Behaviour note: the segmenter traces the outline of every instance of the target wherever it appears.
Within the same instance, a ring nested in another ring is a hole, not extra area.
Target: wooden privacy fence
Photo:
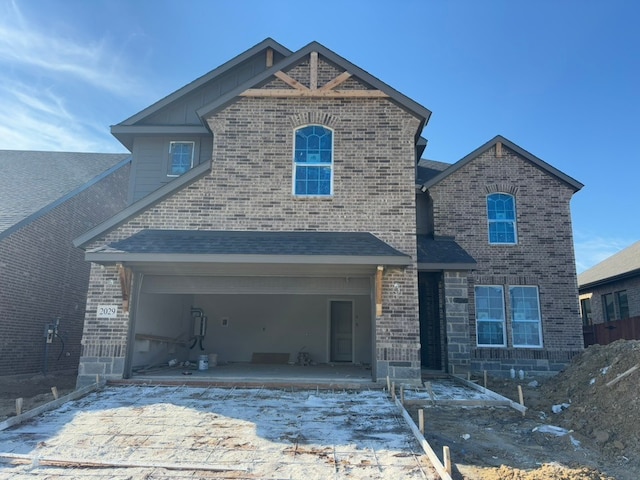
[[[630,318],[586,326],[583,326],[584,345],[587,347],[594,344],[606,345],[620,339],[633,340],[640,340],[640,316]]]

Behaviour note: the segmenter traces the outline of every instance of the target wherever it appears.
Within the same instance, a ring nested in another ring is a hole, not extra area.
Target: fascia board
[[[85,252],[85,260],[97,263],[129,262],[144,263],[232,263],[241,264],[245,263],[260,264],[302,264],[315,265],[322,264],[333,265],[337,264],[344,265],[382,265],[407,266],[413,264],[410,256],[365,256],[317,255],[256,255],[234,254],[162,254],[111,252],[98,252]]]

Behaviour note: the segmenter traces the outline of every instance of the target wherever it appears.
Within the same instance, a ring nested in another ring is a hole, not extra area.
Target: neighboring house
[[[585,344],[600,343],[604,344],[619,338],[634,339],[640,339],[640,241],[639,241],[594,266],[578,275],[579,295],[582,319],[585,332]]]
[[[131,377],[138,367],[164,363],[173,358],[195,360],[200,353],[216,353],[221,362],[249,362],[253,357],[294,359],[301,350],[314,361],[371,365],[373,380],[419,381],[422,366],[444,370],[487,369],[502,373],[513,366],[531,371],[556,371],[582,348],[569,207],[570,196],[583,185],[499,136],[454,165],[420,159],[427,142],[420,136],[431,112],[315,41],[294,53],[269,38],[230,61],[112,128],[112,132],[133,154],[129,207],[74,240],[92,264],[78,385],[95,381],[96,374],[111,378]]]
[[[130,154],[106,154],[0,150],[0,288],[0,376],[77,368],[80,355],[80,346],[86,301],[86,291],[90,268],[72,241],[76,236],[108,218],[126,205]],[[50,344],[45,336],[50,329]]]

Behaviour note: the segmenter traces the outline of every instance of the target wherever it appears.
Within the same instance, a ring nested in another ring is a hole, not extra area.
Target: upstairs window
[[[193,164],[194,148],[194,142],[170,142],[169,149],[169,163],[168,176],[179,176],[185,173],[192,168]]]
[[[475,293],[476,322],[477,338],[477,345],[487,347],[506,346],[505,323],[505,316],[503,286],[475,286]]]
[[[515,244],[517,240],[516,227],[516,221],[515,198],[511,195],[500,193],[496,193],[487,196],[487,209],[489,240],[489,244]]]
[[[297,196],[330,196],[333,192],[333,132],[325,127],[317,125],[310,125],[295,130],[294,163],[294,170],[293,193]]]

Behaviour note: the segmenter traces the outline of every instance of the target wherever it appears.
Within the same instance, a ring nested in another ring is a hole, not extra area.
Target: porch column
[[[447,339],[447,368],[449,372],[465,372],[469,370],[470,364],[470,347],[471,343],[468,307],[468,271],[444,271],[444,309]]]

